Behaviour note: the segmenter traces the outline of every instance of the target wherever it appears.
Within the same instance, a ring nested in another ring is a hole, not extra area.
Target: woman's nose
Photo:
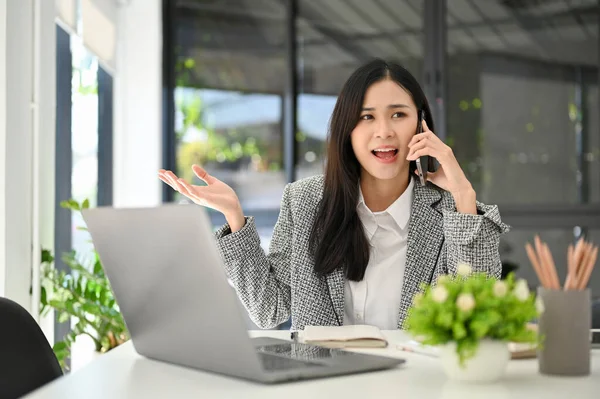
[[[383,121],[378,124],[376,132],[376,137],[383,139],[389,138],[390,137],[394,135],[394,132],[391,123],[388,121]]]

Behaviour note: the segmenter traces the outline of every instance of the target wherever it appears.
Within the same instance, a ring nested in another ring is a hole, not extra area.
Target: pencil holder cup
[[[539,333],[542,339],[542,343],[538,353],[539,372],[548,375],[573,376],[584,376],[590,374],[591,350],[590,334],[591,322],[591,293],[589,289],[583,290],[557,290],[538,287],[538,296],[543,302],[544,310],[539,319]]]

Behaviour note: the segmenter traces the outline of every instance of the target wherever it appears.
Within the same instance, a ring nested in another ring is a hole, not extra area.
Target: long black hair
[[[394,81],[410,94],[418,110],[424,110],[426,123],[433,132],[434,128],[429,105],[423,91],[414,76],[400,65],[379,59],[374,59],[357,69],[345,83],[337,99],[330,121],[328,137],[323,198],[320,203],[316,219],[311,232],[310,248],[315,260],[314,272],[323,277],[339,268],[344,270],[346,278],[353,281],[362,281],[369,259],[369,244],[356,210],[359,196],[359,180],[361,168],[352,148],[350,135],[359,120],[366,91],[373,84],[386,78]],[[415,162],[410,162],[410,173],[412,177],[416,166]]]

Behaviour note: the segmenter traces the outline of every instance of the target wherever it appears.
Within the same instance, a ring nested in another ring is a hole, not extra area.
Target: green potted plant
[[[523,343],[533,345],[539,344],[538,332],[529,324],[543,312],[543,303],[530,292],[525,280],[515,278],[514,274],[510,273],[505,280],[496,280],[483,273],[472,273],[469,265],[461,264],[455,276],[441,276],[434,285],[422,285],[422,291],[416,295],[406,320],[406,331],[424,345],[438,346],[443,369],[451,379],[480,382],[496,380],[502,376],[510,358],[508,342]]]
[[[59,323],[74,320],[75,323],[70,332],[61,340],[55,342],[53,349],[62,367],[66,369],[66,360],[70,354],[71,346],[79,335],[88,335],[94,343],[95,351],[99,353],[104,353],[116,347],[130,338],[123,319],[115,300],[108,280],[104,273],[98,254],[93,250],[92,261],[86,261],[74,251],[63,254],[62,259],[69,270],[60,272],[53,267],[54,257],[49,250],[42,250],[41,281],[41,313],[45,315],[52,310],[56,311]],[[85,200],[81,203],[72,200],[62,202],[61,206],[74,212],[79,212],[89,206],[89,201]],[[85,226],[78,229],[85,230]]]

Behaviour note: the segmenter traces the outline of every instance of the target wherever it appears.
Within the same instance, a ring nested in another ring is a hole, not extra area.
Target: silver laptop
[[[236,377],[267,383],[340,375],[391,368],[405,362],[399,359],[354,353],[269,338],[250,339],[240,300],[229,282],[216,245],[209,218],[205,209],[195,205],[166,205],[153,208],[131,209],[118,209],[106,207],[84,210],[83,215],[128,328],[136,351],[147,358]]]

